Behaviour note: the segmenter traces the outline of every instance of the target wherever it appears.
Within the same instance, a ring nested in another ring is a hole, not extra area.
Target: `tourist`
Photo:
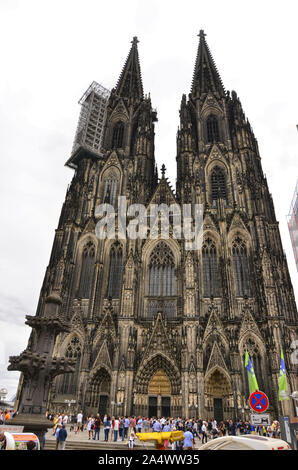
[[[127,438],[128,436],[128,431],[130,423],[130,421],[128,417],[129,416],[126,416],[124,422],[124,438]]]
[[[154,423],[153,428],[155,432],[161,432],[162,430],[162,426],[160,422],[160,420],[158,420]]]
[[[203,421],[203,423],[201,427],[202,437],[202,444],[203,444],[208,442],[207,431],[206,421]]]
[[[148,432],[149,430],[149,424],[150,426],[149,419],[147,418],[145,418],[143,422],[143,424],[144,432]]]
[[[68,423],[69,419],[67,414],[66,414],[63,416],[62,423],[63,424],[66,426]]]
[[[58,450],[65,450],[66,443],[67,433],[65,425],[62,425],[59,431],[58,436]]]
[[[135,435],[133,431],[131,431],[130,433],[129,442],[128,440],[128,445],[129,449],[133,449],[134,447]]]
[[[93,438],[94,432],[94,419],[93,414],[92,416],[88,418],[87,427],[88,434],[88,438],[89,440]]]
[[[144,420],[140,417],[137,422],[138,433],[141,433],[142,431],[143,421]]]
[[[120,422],[118,418],[117,417],[114,421],[113,425],[114,435],[114,442],[117,442],[118,438],[118,435]]]
[[[191,431],[191,428],[187,428],[187,430],[184,434],[184,438],[183,449],[186,450],[192,450],[195,444],[193,435]]]
[[[118,439],[124,441],[124,419],[125,418],[121,417],[119,419],[119,435],[120,439]]]
[[[108,442],[110,427],[111,429],[111,420],[110,416],[105,415],[103,424],[104,428],[104,441],[107,442]]]
[[[97,436],[97,440],[99,440],[100,430],[100,425],[101,423],[100,418],[98,413],[94,423],[94,435],[93,440],[96,440],[96,436]]]
[[[78,433],[80,432],[78,431],[80,431],[82,427],[82,423],[83,417],[82,411],[80,411],[77,415],[77,424],[75,432]]]
[[[59,435],[61,428],[62,430],[62,426],[61,424],[57,424],[55,432],[56,444],[55,449],[58,450],[59,439]]]
[[[130,423],[129,428],[130,426],[130,432],[133,431],[135,435],[136,431],[136,421],[135,417],[131,417],[130,419]]]

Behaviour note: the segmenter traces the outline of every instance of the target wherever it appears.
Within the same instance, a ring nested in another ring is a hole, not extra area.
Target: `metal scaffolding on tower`
[[[78,155],[80,154],[80,150],[86,150],[98,156],[101,156],[101,147],[102,143],[104,126],[106,115],[106,107],[110,95],[110,91],[94,81],[93,81],[79,101],[81,109],[70,159],[66,163],[66,165],[72,168],[76,168]]]

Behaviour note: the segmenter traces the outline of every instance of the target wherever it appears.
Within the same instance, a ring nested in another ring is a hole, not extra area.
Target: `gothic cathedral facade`
[[[149,96],[144,95],[138,53],[137,38],[133,39],[130,51],[119,79],[108,100],[101,157],[81,148],[75,156],[75,173],[67,191],[41,293],[36,316],[43,316],[46,300],[51,294],[60,298],[60,315],[70,326],[70,331],[58,333],[52,356],[75,359],[75,371],[53,378],[48,401],[50,410],[62,411],[66,409],[66,400],[73,400],[71,411],[83,410],[87,414],[174,416],[226,419],[247,416],[249,391],[244,362],[245,350],[250,353],[259,386],[269,396],[271,412],[276,416],[280,411],[278,384],[280,349],[284,351],[290,391],[298,389],[296,370],[290,359],[292,342],[296,339],[298,320],[293,291],[272,200],[262,168],[257,142],[236,93],[225,90],[206,41],[205,34],[201,30],[191,91],[182,97],[177,142],[177,183],[175,192],[171,187],[163,169],[159,179],[154,156],[154,127],[157,117]],[[96,208],[102,201],[115,206],[118,196],[125,196],[128,204],[199,204],[204,206],[203,244],[200,250],[186,250],[184,239],[109,239],[101,240],[96,235]],[[34,350],[35,339],[33,330],[27,349]],[[19,396],[23,386],[20,379]]]

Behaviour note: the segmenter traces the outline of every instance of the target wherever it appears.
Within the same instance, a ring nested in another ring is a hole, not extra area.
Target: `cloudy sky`
[[[297,177],[298,134],[296,128],[298,121],[297,0],[274,1],[194,0],[121,0],[106,1],[98,0],[0,0],[1,77],[0,82],[0,128],[1,170],[0,199],[1,203],[0,326],[0,386],[8,389],[8,398],[15,394],[19,374],[6,371],[9,355],[19,354],[26,346],[30,329],[24,325],[25,314],[34,314],[67,186],[72,178],[72,171],[63,165],[69,157],[79,112],[78,100],[93,79],[110,89],[115,85],[129,50],[132,37],[137,35],[140,41],[139,48],[144,90],[151,93],[153,106],[157,108],[159,121],[156,125],[156,157],[159,167],[165,162],[168,176],[174,184],[176,175],[176,132],[179,120],[179,109],[182,93],[189,93],[197,49],[199,29],[205,29],[207,40],[226,89],[237,91],[258,140],[263,166],[273,198],[294,287],[298,299],[298,279],[286,221]]]

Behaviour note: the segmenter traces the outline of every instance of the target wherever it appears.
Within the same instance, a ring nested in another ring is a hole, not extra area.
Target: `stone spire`
[[[205,34],[203,30],[200,30],[199,37],[200,38],[196,61],[191,90],[191,94],[194,96],[200,96],[201,94],[210,92],[217,93],[221,96],[225,96],[225,91],[219,74],[205,38]]]
[[[143,89],[140,66],[137,45],[139,41],[135,36],[132,41],[132,45],[128,56],[118,81],[116,88],[116,94],[121,97],[128,98],[143,99]]]

